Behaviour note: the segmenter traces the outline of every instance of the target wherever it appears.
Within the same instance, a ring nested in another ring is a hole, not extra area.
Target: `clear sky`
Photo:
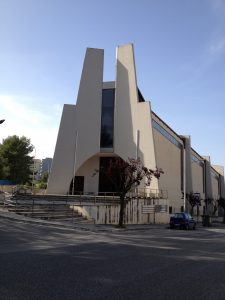
[[[0,0],[0,119],[7,119],[0,127],[0,141],[10,135],[16,134],[20,136],[24,135],[29,138],[36,149],[37,158],[53,157],[63,103],[75,104],[85,51],[89,47],[105,49],[104,80],[115,80],[115,46],[130,43],[134,43],[138,85],[145,99],[151,101],[153,110],[171,127],[179,134],[191,135],[193,148],[202,155],[210,155],[212,163],[225,165],[225,40],[225,0],[111,0]]]

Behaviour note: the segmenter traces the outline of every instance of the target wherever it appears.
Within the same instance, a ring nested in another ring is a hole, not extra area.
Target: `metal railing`
[[[6,200],[4,204],[8,211],[21,215],[28,217],[48,220],[53,219],[58,221],[61,220],[66,221],[64,220],[75,222],[82,221],[86,221],[86,220],[90,221],[93,219],[88,219],[79,212],[79,203],[71,203],[65,200],[52,200],[54,201],[42,200],[33,198],[29,199],[20,199],[16,198],[14,199]]]
[[[152,199],[168,199],[168,192],[165,190],[160,189],[142,188],[137,188],[136,190],[132,191],[130,191],[127,195],[127,197],[131,198],[135,198]]]

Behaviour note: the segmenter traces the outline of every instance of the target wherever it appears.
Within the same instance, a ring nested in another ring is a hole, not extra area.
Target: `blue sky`
[[[212,163],[225,165],[225,137],[224,133],[225,101],[225,0],[116,0],[112,1],[100,0],[19,0],[0,0],[0,119],[5,118],[6,122],[0,126],[0,140],[12,134],[29,136],[36,149],[37,158],[53,157],[63,103],[75,104],[86,47],[101,48],[105,49],[104,80],[115,80],[115,46],[129,43],[134,43],[138,85],[145,99],[151,100],[153,110],[178,133],[191,135],[193,148],[202,155],[211,155]]]

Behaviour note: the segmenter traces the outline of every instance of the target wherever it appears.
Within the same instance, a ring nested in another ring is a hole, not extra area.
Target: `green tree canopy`
[[[0,144],[0,175],[2,179],[7,179],[12,181],[18,184],[22,184],[29,183],[31,180],[33,159],[29,154],[33,151],[33,145],[31,145],[30,141],[31,140],[23,136],[21,137],[14,135],[8,137],[4,139],[2,144]]]
[[[41,177],[37,185],[38,188],[42,189],[46,189],[47,187],[48,176],[48,172],[44,172]]]

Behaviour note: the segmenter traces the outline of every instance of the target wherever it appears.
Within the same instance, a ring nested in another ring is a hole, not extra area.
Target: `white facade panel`
[[[139,157],[147,168],[156,168],[156,163],[154,149],[152,128],[151,119],[151,110],[150,103],[146,102],[139,102],[138,97],[138,92],[133,47],[132,45],[126,45],[117,48],[117,62],[116,85],[114,128],[114,152],[119,156],[125,160],[129,158],[135,158]],[[152,188],[158,188],[158,184],[157,180],[153,180],[152,184]]]
[[[64,105],[60,126],[56,145],[55,150],[51,171],[49,176],[47,192],[49,194],[67,194],[69,191],[69,187],[73,174],[74,157],[75,147],[76,128],[74,124],[76,117],[76,109],[75,105]]]

